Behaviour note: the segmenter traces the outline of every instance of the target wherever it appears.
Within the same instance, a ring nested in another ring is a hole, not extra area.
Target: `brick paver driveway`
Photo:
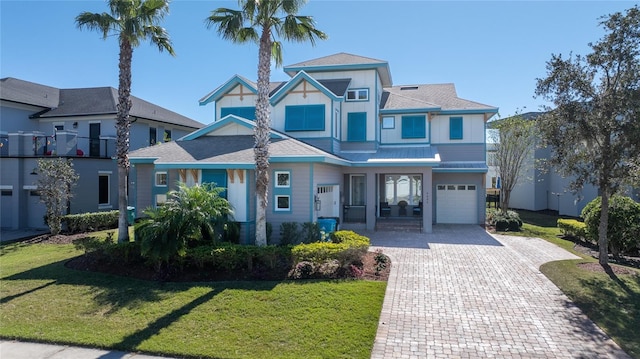
[[[577,258],[570,253],[544,240],[505,236],[490,236],[480,226],[437,225],[432,234],[419,234],[388,232],[367,233],[374,247],[380,247],[392,260],[392,267],[373,351],[372,358],[630,358],[592,322],[552,283],[538,270],[539,266],[548,261]]]

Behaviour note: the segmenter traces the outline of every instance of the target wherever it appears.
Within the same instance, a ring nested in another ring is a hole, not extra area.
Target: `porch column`
[[[432,167],[424,167],[422,172],[423,200],[423,208],[422,212],[423,218],[423,233],[432,233],[433,203],[434,195],[432,192]]]
[[[376,209],[377,203],[376,201],[378,189],[376,186],[376,178],[377,174],[374,172],[366,172],[366,214],[365,216],[366,220],[366,229],[369,231],[375,231],[376,213]]]

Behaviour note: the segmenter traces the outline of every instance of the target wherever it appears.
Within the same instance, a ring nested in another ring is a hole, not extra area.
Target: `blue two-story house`
[[[287,66],[283,70],[292,77],[286,82],[272,83],[270,95],[272,133],[270,151],[271,176],[267,220],[276,230],[282,222],[312,222],[321,217],[338,217],[343,225],[374,231],[378,222],[394,217],[421,220],[421,231],[430,233],[434,223],[484,224],[486,159],[485,124],[499,110],[495,107],[459,98],[453,84],[393,85],[388,62],[344,53],[340,53]],[[253,150],[253,134],[257,88],[255,83],[237,74],[200,100],[202,106],[215,106],[215,122],[175,141],[134,151],[129,157],[135,166],[137,193],[135,206],[139,209],[157,205],[166,200],[166,193],[180,181],[189,184],[212,182],[227,189],[225,195],[235,209],[235,220],[241,223],[243,241],[249,243],[254,238],[256,201]]]

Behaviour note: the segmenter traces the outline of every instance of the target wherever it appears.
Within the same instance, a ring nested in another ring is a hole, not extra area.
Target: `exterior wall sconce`
[[[78,126],[78,122],[77,121],[72,124],[72,125],[74,129],[77,129]]]
[[[315,195],[314,198],[314,205],[315,211],[320,211],[321,209],[321,201],[319,197],[320,196]]]

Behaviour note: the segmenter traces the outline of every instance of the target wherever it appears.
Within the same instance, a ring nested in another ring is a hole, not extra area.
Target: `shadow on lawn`
[[[166,282],[150,281],[96,272],[80,271],[65,267],[65,263],[70,259],[65,259],[2,278],[3,281],[22,280],[51,280],[51,282],[2,299],[0,303],[5,303],[27,294],[33,293],[52,285],[74,285],[91,287],[94,294],[94,301],[101,306],[108,305],[112,307],[107,313],[114,313],[123,308],[134,308],[142,306],[146,303],[162,300],[164,294],[182,292],[190,289],[195,284],[187,282]],[[267,291],[272,290],[281,281],[235,282],[197,282],[198,286],[210,286],[217,292],[227,289],[235,289]]]
[[[608,278],[598,277],[592,277],[580,280],[584,293],[573,298],[575,303],[586,315],[597,323],[626,350],[634,357],[640,357],[640,334],[638,330],[640,326],[640,275],[629,275],[619,276],[610,271]]]

